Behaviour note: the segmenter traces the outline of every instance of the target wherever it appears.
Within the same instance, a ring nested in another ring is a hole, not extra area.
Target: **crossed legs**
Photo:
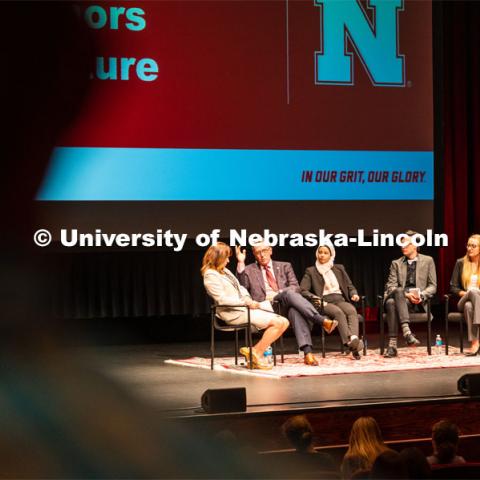
[[[469,290],[460,300],[458,303],[458,310],[464,314],[467,324],[468,334],[468,338],[471,342],[471,351],[476,352],[480,345],[479,341],[480,319],[480,291],[476,290]]]

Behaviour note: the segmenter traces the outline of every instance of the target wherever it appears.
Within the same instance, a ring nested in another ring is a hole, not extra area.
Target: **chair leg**
[[[253,369],[252,347],[252,345],[253,345],[251,329],[249,329],[248,336],[249,357],[249,369]]]
[[[366,316],[365,301],[365,297],[362,297],[362,314],[363,318],[362,331],[362,337],[364,344],[363,352],[364,356],[367,355],[367,348],[366,329]]]
[[[213,315],[214,315],[212,312],[211,323],[211,366],[211,370],[215,369],[214,368],[214,354],[215,356],[214,349],[214,331],[215,333],[214,324],[214,319]]]
[[[462,354],[464,350],[464,337],[463,328],[464,316],[462,316],[462,318],[460,321],[460,350]]]
[[[428,302],[427,305],[427,347],[428,355],[432,355],[431,346],[431,341],[432,343],[431,334],[431,319],[430,306],[430,302]]]
[[[280,338],[281,357],[281,363],[284,363],[284,349],[283,334]]]
[[[325,344],[325,332],[323,328],[322,327],[321,344],[322,354],[322,358],[324,358],[326,357]]]
[[[238,333],[238,329],[236,329],[235,332],[235,364],[237,367],[238,363],[238,354],[239,348]]]
[[[449,356],[449,330],[448,315],[449,305],[448,296],[446,296],[445,305],[445,354]]]
[[[384,355],[385,343],[384,324],[384,320],[383,316],[384,312],[383,304],[383,300],[380,300],[379,316],[380,328],[380,355]]]
[[[273,363],[275,367],[277,363],[276,360],[276,341],[272,344],[272,348],[273,362]]]

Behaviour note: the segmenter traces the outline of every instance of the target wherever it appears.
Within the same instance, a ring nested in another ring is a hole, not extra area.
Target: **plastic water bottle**
[[[264,355],[264,359],[265,363],[269,365],[273,365],[273,354],[272,347],[270,346],[265,350]]]
[[[443,342],[441,337],[438,333],[436,336],[435,343],[435,353],[438,355],[442,354],[443,350]]]

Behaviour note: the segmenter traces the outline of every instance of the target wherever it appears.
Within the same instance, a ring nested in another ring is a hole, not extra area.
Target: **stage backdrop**
[[[394,0],[225,1],[80,2],[77,13],[88,25],[96,44],[96,56],[91,68],[91,93],[81,115],[55,151],[38,199],[43,200],[45,227],[71,226],[86,230],[128,231],[172,228],[192,235],[213,228],[270,229],[277,232],[346,231],[361,227],[395,231],[411,228],[421,230],[433,226],[434,183],[431,2]]]

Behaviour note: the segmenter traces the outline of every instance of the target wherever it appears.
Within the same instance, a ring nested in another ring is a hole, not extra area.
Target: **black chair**
[[[364,344],[363,350],[363,354],[367,355],[366,327],[365,314],[365,307],[366,299],[365,295],[360,297],[361,306],[361,310],[362,314],[358,316],[359,323],[362,327],[362,333],[361,338]],[[325,339],[325,331],[322,327],[321,332],[321,338],[322,358],[326,358]],[[320,307],[318,310],[320,314],[325,315],[323,312],[324,311],[323,302],[323,297],[322,302]],[[344,346],[340,339],[340,345],[341,353],[344,353]]]
[[[251,324],[249,308],[236,305],[211,305],[211,369],[213,370],[214,366],[215,352],[215,330],[226,332],[235,332],[235,365],[238,365],[238,360],[239,342],[238,338],[239,331],[243,331],[245,335],[245,343],[249,349],[249,360],[248,365],[250,369],[253,369],[252,354],[252,347],[253,343],[252,338],[252,334],[258,333],[259,331],[255,326]],[[247,322],[236,325],[227,324],[218,316],[216,311],[218,307],[241,308],[246,308],[247,312]],[[272,350],[274,366],[277,364],[276,357],[276,341],[272,346]],[[281,346],[281,352],[282,364],[284,359],[283,344],[283,338],[280,336]]]
[[[428,355],[431,355],[431,344],[432,340],[431,327],[432,320],[431,309],[431,299],[428,299],[426,303],[426,312],[410,313],[409,318],[410,323],[427,323],[427,347]],[[379,314],[378,320],[380,325],[380,354],[383,355],[385,348],[385,331],[386,313],[384,313],[384,297],[378,294],[377,298]]]
[[[460,350],[463,354],[464,346],[464,329],[463,327],[465,320],[464,314],[461,312],[449,312],[449,303],[451,297],[454,297],[450,294],[444,295],[445,303],[445,352],[447,356],[449,353],[449,322],[459,323],[459,330]]]
[[[215,330],[226,332],[235,332],[235,365],[238,365],[238,354],[239,348],[238,335],[239,331],[243,331],[245,335],[245,342],[249,349],[249,368],[253,370],[252,351],[252,327],[250,319],[250,309],[246,307],[240,307],[237,305],[221,305],[221,307],[242,308],[246,308],[247,312],[247,322],[236,325],[229,325],[217,316],[217,309],[220,305],[211,305],[211,371],[214,367],[215,349]]]

